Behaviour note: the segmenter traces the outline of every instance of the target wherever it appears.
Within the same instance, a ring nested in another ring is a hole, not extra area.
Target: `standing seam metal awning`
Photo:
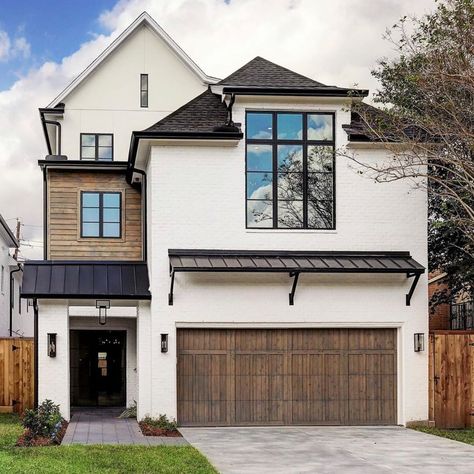
[[[169,296],[169,305],[173,304],[174,277],[176,272],[255,272],[288,273],[294,278],[292,290],[289,296],[290,305],[294,304],[294,296],[298,279],[300,273],[401,273],[406,274],[408,278],[414,277],[413,283],[406,297],[406,304],[409,305],[415,288],[421,274],[425,272],[425,268],[411,257],[409,252],[388,252],[294,251],[223,250],[182,249],[168,249],[170,267],[171,285]]]

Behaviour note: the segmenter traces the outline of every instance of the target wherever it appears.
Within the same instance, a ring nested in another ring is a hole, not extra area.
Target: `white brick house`
[[[390,158],[384,147],[357,133],[350,104],[367,96],[367,91],[326,86],[258,57],[222,81],[205,75],[146,13],[142,15],[82,74],[41,112],[49,156],[39,162],[45,174],[46,236],[45,261],[26,264],[23,296],[35,299],[38,324],[38,399],[51,398],[60,404],[64,415],[69,418],[71,406],[129,405],[137,400],[139,417],[164,413],[185,425],[310,424],[401,424],[427,418],[427,353],[414,350],[415,334],[427,334],[427,284],[423,269],[427,264],[426,195],[402,181],[381,186],[354,172],[348,160],[337,153],[340,148],[351,149],[365,160],[380,161]]]

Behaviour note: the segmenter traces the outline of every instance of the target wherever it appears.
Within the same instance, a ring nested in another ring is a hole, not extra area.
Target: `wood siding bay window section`
[[[379,273],[406,274],[406,278],[413,278],[412,284],[406,298],[406,306],[410,305],[411,299],[420,276],[425,272],[425,268],[411,257],[410,252],[400,251],[357,252],[331,251],[283,251],[233,250],[179,249],[168,249],[171,281],[170,285],[169,304],[173,304],[174,279],[177,272],[207,272],[266,273],[288,273],[293,279],[293,283],[289,297],[289,304],[293,306],[299,275],[305,273]]]
[[[264,111],[248,111],[246,115],[246,227],[250,229],[322,229],[329,230],[335,228],[335,114],[331,112],[309,112],[287,111],[278,112]]]
[[[121,238],[122,230],[122,192],[81,191],[81,238]]]
[[[46,258],[53,260],[89,259],[106,260],[143,260],[142,202],[142,198],[140,190],[129,185],[126,181],[125,170],[119,171],[114,169],[97,171],[89,170],[67,169],[65,164],[65,169],[48,169],[47,174],[47,230],[48,252]],[[81,237],[81,194],[90,192],[95,193],[98,191],[108,193],[121,193],[121,214],[120,237]],[[108,163],[111,167],[116,164]]]

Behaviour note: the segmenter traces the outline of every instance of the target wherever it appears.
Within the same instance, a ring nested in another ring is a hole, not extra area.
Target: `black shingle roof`
[[[150,299],[148,271],[146,263],[138,262],[98,262],[76,261],[29,261],[24,264],[24,271],[21,297],[32,298],[89,298],[122,299]]]
[[[186,133],[205,133],[214,132],[216,128],[224,126],[227,121],[227,109],[220,96],[212,93],[209,89],[204,92],[161,120],[145,130],[143,132]]]
[[[289,88],[293,87],[300,88],[310,88],[310,89],[333,86],[328,86],[283,67],[276,64],[261,57],[257,56],[239,69],[220,81],[219,85],[233,86],[285,88]]]

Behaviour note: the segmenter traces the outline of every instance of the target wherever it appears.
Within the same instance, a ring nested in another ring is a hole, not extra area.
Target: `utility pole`
[[[18,242],[19,244],[20,242],[20,235],[21,223],[19,218],[17,218],[16,229],[16,238]],[[14,252],[14,258],[17,262],[18,258],[18,254],[19,250],[17,247]]]

